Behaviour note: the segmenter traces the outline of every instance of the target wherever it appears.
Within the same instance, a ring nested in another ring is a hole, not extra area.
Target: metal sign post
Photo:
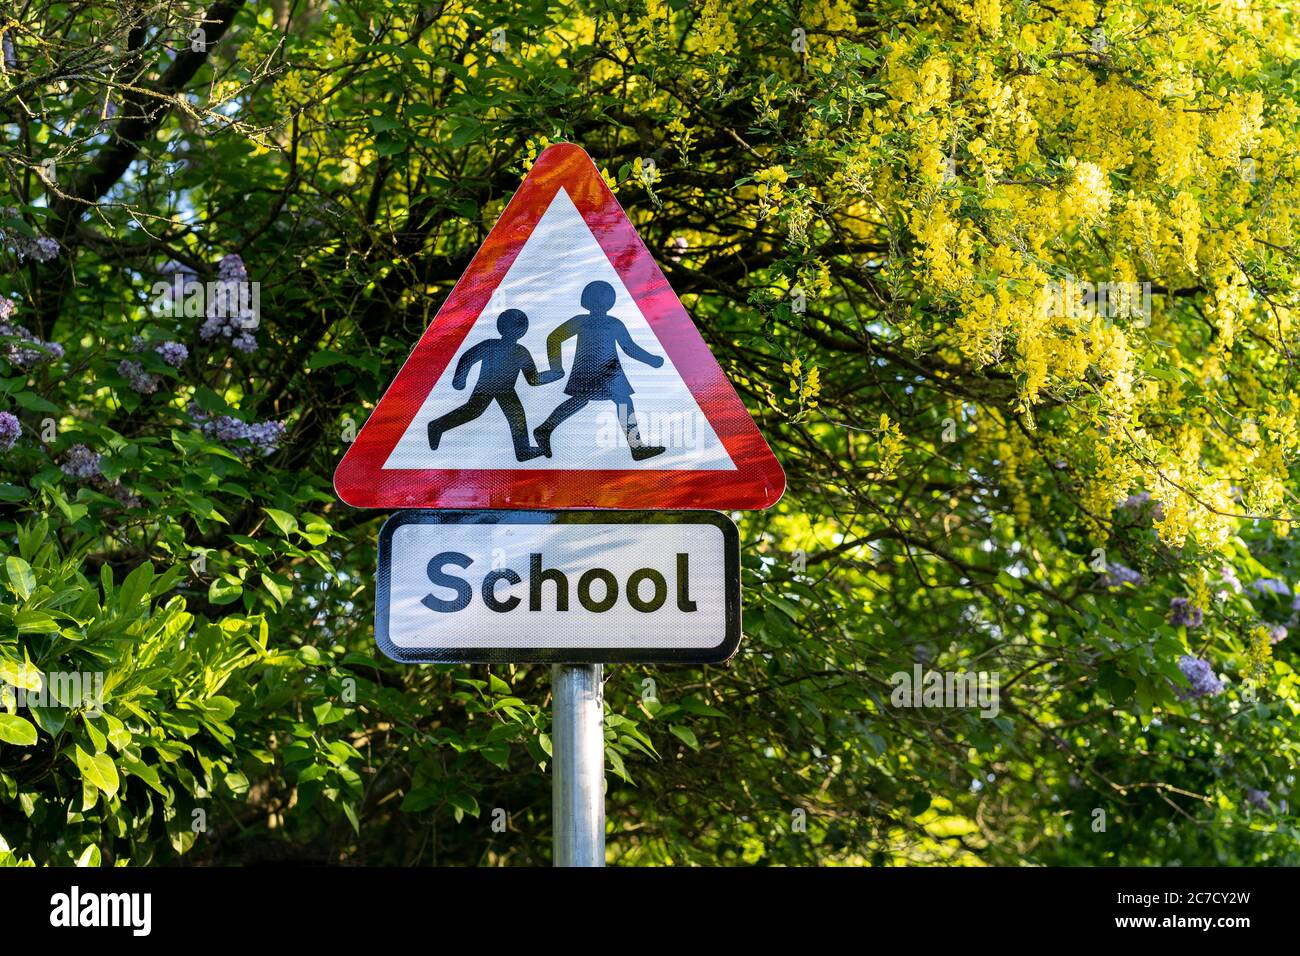
[[[553,718],[552,751],[553,802],[553,862],[556,867],[603,867],[605,862],[604,755],[603,709],[603,664],[560,664],[552,666]]]

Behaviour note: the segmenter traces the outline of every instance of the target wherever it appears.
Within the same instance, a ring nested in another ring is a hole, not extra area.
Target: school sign
[[[720,663],[734,655],[742,635],[738,529],[721,510],[771,507],[784,492],[784,473],[675,293],[586,152],[561,143],[544,150],[343,458],[334,476],[338,497],[355,507],[397,509],[380,530],[376,592],[376,640],[381,652],[402,663],[551,662],[554,705],[552,774],[556,865],[604,865],[602,664],[611,662]]]

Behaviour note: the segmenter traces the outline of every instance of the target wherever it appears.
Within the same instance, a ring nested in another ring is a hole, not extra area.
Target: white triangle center
[[[610,261],[562,187],[524,244],[500,284],[384,464],[384,469],[585,470],[737,470],[735,465]],[[548,370],[547,336],[570,319],[587,331],[562,343],[562,379],[532,386],[520,372],[512,386],[524,414],[527,446],[539,447],[534,430],[572,397],[588,400],[557,424],[550,437],[551,455],[519,460],[504,406],[495,393],[502,391],[480,380],[487,360],[506,371],[527,361],[524,353],[504,339],[497,326],[498,315],[511,308],[527,315],[527,330],[517,339],[541,374]],[[607,282],[616,295],[607,315],[594,322],[581,300],[589,282]],[[466,405],[476,416],[439,432],[437,450],[430,449],[429,424]],[[486,342],[474,355],[462,389],[454,388],[454,376],[464,354]],[[624,400],[631,403],[636,428],[630,435],[620,408]],[[635,460],[631,445],[639,439],[643,452],[662,446],[664,451]],[[580,338],[592,346],[584,354],[593,356],[574,366]],[[657,369],[644,360],[647,355],[664,359]]]

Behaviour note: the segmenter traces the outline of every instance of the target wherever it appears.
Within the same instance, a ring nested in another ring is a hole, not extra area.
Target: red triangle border
[[[568,143],[550,146],[541,154],[431,324],[427,328],[336,469],[333,485],[345,503],[361,508],[570,509],[679,509],[758,510],[773,506],[785,490],[785,475],[754,422],[639,235],[587,154],[579,147]],[[560,187],[564,188],[624,283],[736,466],[736,471],[517,469],[456,469],[384,470],[382,466],[438,381]]]

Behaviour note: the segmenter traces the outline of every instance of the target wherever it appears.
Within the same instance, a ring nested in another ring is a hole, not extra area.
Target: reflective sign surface
[[[543,152],[462,278],[351,446],[334,477],[340,498],[357,507],[544,508],[767,508],[784,490],[784,474],[666,279],[587,155],[576,146],[561,143]]]
[[[727,660],[735,651],[741,635],[738,530],[726,516],[712,512],[655,512],[407,511],[392,516],[381,529],[376,610],[376,641],[387,656],[402,662],[520,661],[712,663]]]

